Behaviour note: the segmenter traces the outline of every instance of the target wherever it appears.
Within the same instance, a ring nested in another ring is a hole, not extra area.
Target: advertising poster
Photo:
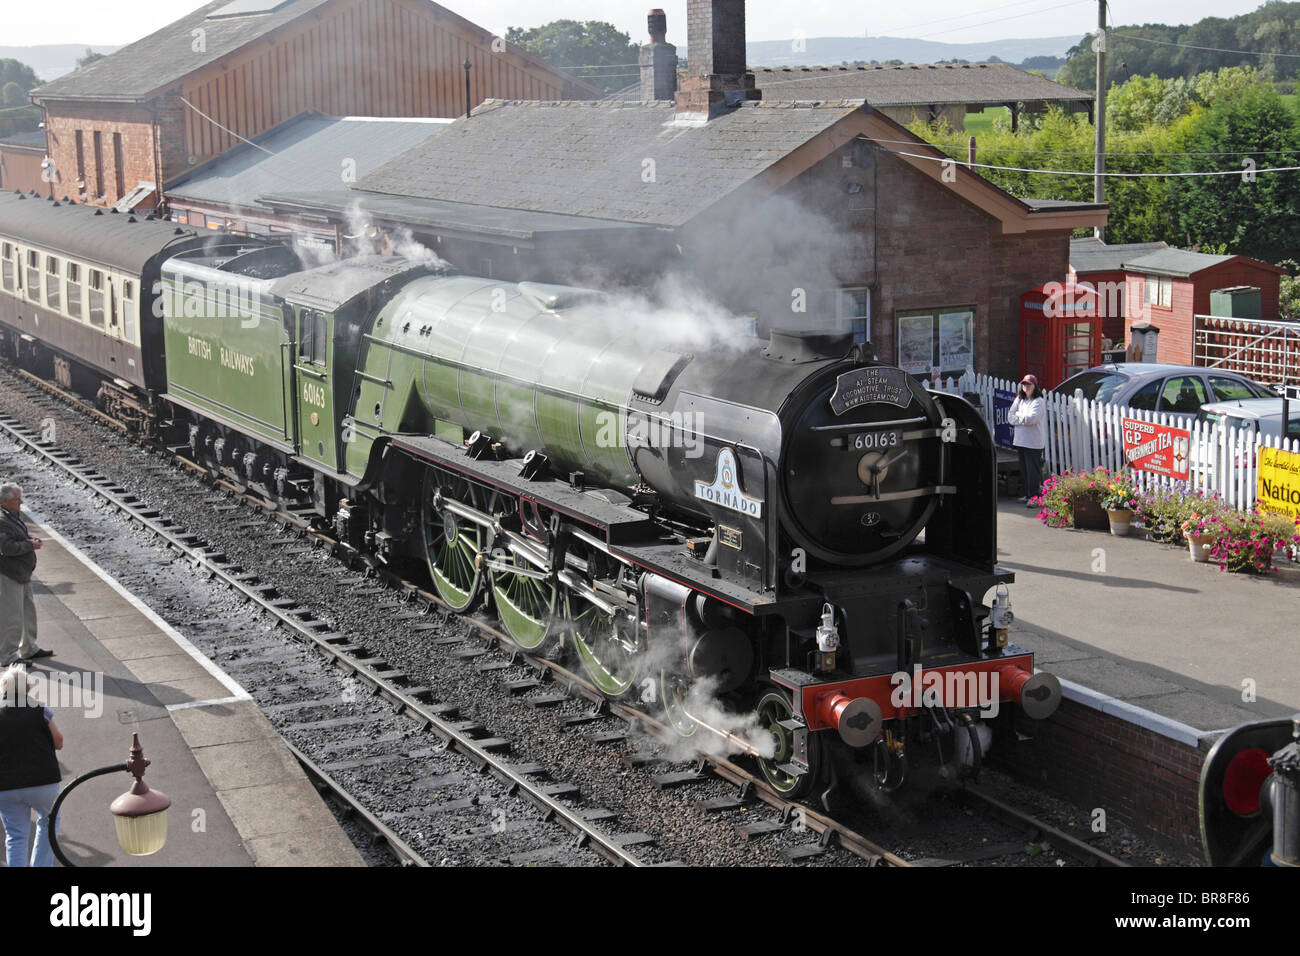
[[[1134,468],[1170,477],[1184,481],[1189,477],[1188,456],[1190,437],[1188,431],[1128,418],[1123,418],[1122,423],[1125,461]]]
[[[1258,457],[1257,502],[1263,510],[1293,518],[1300,517],[1300,455],[1279,449],[1260,447]]]
[[[994,391],[993,401],[995,445],[1005,448],[1013,448],[1014,427],[1008,420],[1009,413],[1015,397],[1013,392],[998,389]]]
[[[899,316],[898,321],[898,342],[899,366],[909,373],[922,376],[930,375],[933,363],[934,340],[933,315],[920,316]]]
[[[974,366],[973,327],[973,313],[969,311],[942,313],[939,317],[939,365],[946,372],[958,372]]]

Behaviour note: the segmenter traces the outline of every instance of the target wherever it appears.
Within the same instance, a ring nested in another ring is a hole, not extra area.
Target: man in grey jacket
[[[31,581],[37,562],[36,552],[42,547],[42,540],[32,536],[21,516],[22,491],[16,484],[0,484],[0,666],[51,656],[54,652],[39,648],[36,643],[37,623]]]

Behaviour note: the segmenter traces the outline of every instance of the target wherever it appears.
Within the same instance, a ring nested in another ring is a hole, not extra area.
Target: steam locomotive
[[[1034,720],[1049,717],[1060,702],[1059,682],[1008,640],[1010,574],[996,567],[995,456],[988,426],[966,400],[933,392],[833,332],[685,342],[675,334],[623,320],[614,301],[593,290],[456,275],[407,258],[368,256],[307,269],[290,247],[256,239],[214,235],[35,197],[0,196],[0,332],[9,358],[97,397],[110,412],[189,451],[214,471],[330,524],[340,541],[387,564],[419,562],[446,605],[463,614],[487,602],[511,637],[526,650],[569,652],[604,694],[657,706],[679,733],[752,754],[771,787],[793,797],[850,771],[888,790],[903,784],[915,743],[936,741],[940,760],[978,761],[990,738],[984,720],[1006,703]]]

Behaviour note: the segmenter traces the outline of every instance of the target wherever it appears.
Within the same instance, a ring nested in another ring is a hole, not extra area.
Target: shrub
[[[1050,527],[1070,527],[1073,523],[1074,503],[1089,498],[1100,504],[1109,490],[1109,485],[1119,480],[1128,481],[1118,473],[1113,473],[1102,466],[1092,471],[1076,473],[1068,471],[1058,475],[1049,476],[1043,483],[1040,497],[1031,499],[1031,503],[1040,506],[1038,518]]]
[[[1186,544],[1186,534],[1191,533],[1213,536],[1216,532],[1208,523],[1212,518],[1231,511],[1218,495],[1207,495],[1199,491],[1189,491],[1177,488],[1156,488],[1142,495],[1137,512],[1150,540],[1177,545]]]
[[[1218,562],[1221,570],[1232,572],[1262,574],[1278,570],[1272,566],[1274,555],[1280,548],[1293,552],[1300,544],[1300,520],[1257,510],[1250,513],[1225,511],[1207,521],[1206,526],[1217,536],[1210,558]]]

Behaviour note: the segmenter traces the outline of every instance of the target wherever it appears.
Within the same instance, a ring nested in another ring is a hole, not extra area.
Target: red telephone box
[[[1053,388],[1077,372],[1101,364],[1102,319],[1099,313],[1099,296],[1092,287],[1080,284],[1052,282],[1028,291],[1021,296],[1020,374],[1035,373],[1043,389]]]

